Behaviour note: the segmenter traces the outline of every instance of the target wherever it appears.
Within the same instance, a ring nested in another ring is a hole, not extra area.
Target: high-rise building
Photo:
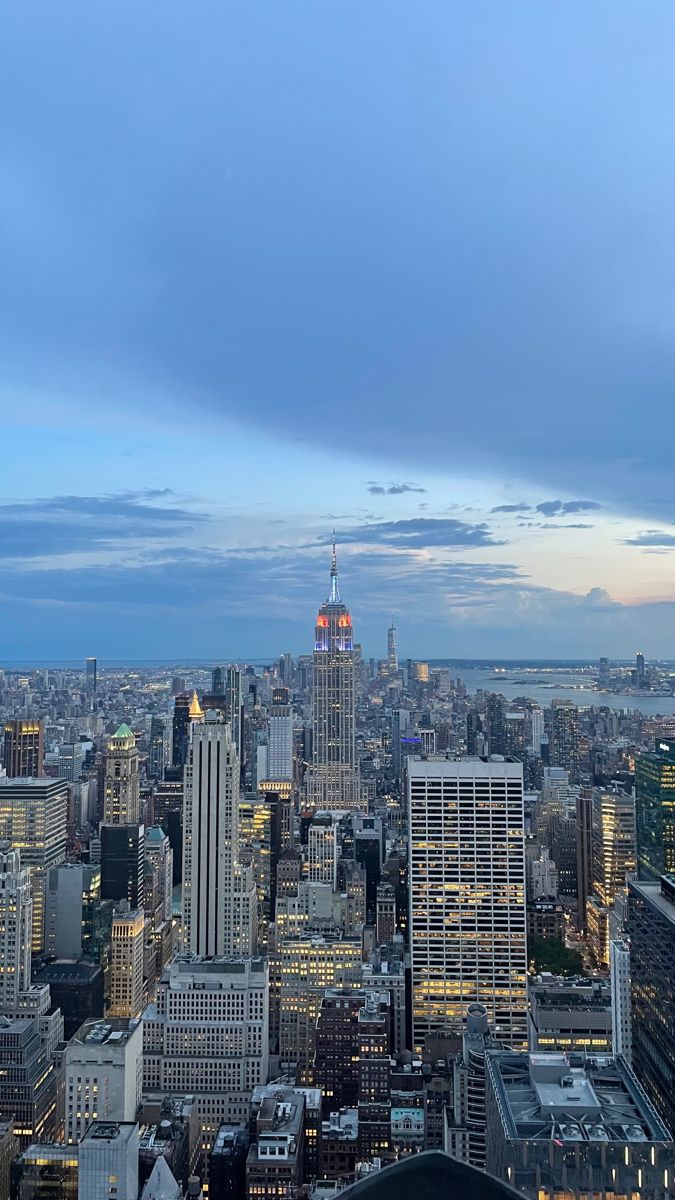
[[[675,1129],[675,955],[675,880],[671,875],[662,877],[660,881],[630,881],[628,889],[628,926],[630,945],[632,1049],[632,1065],[638,1077],[669,1129]]]
[[[308,878],[310,882],[329,884],[332,889],[336,889],[337,877],[338,843],[338,831],[337,826],[331,814],[315,813],[308,831]]]
[[[16,719],[6,721],[4,727],[4,746],[3,763],[8,779],[25,778],[41,778],[44,774],[44,733],[42,720],[32,720]]]
[[[41,1035],[39,1021],[29,1016],[13,1017],[0,1017],[0,1120],[13,1119],[14,1132],[22,1149],[35,1142],[56,1140],[60,1119],[56,1068],[48,1046]]]
[[[610,968],[612,1019],[612,1051],[615,1056],[620,1054],[630,1063],[632,1059],[631,978],[630,971],[630,947],[626,941],[613,940],[610,945]]]
[[[552,702],[551,708],[552,718],[550,748],[550,765],[568,770],[572,783],[578,779],[580,766],[578,708],[570,701],[557,699]]]
[[[288,702],[288,689],[275,689],[275,695],[285,693],[285,699],[274,699],[267,718],[268,751],[267,756],[267,779],[275,783],[290,782],[293,778],[293,711]]]
[[[653,750],[638,756],[635,769],[635,784],[638,855],[638,871],[640,878],[658,880],[662,874],[675,872],[675,742],[667,739],[657,739]]]
[[[144,1096],[195,1093],[205,1149],[209,1148],[218,1129],[224,1123],[248,1121],[251,1091],[256,1085],[267,1081],[269,1021],[269,973],[266,959],[253,958],[218,958],[206,959],[185,955],[179,957],[167,968],[159,982],[156,1003],[147,1009],[143,1019],[144,1047]]]
[[[504,755],[506,751],[505,705],[504,699],[501,695],[490,693],[487,698],[486,714],[489,750],[491,755]]]
[[[624,793],[595,788],[592,793],[593,891],[587,902],[586,925],[593,950],[599,963],[609,966],[610,923],[613,910],[619,897],[625,896],[627,879],[634,874],[636,866],[635,804],[633,797]]]
[[[11,1194],[12,1200],[78,1200],[78,1149],[61,1144],[40,1142],[30,1145],[11,1164],[11,1190],[0,1191],[0,1195],[7,1197]]]
[[[241,673],[239,669],[234,667],[227,667],[225,675],[225,715],[230,724],[232,737],[241,767],[244,761],[242,707]]]
[[[132,908],[142,908],[144,904],[144,880],[145,828],[143,824],[119,824],[113,825],[103,824],[100,829],[101,849],[101,899],[118,901],[126,900]]]
[[[254,952],[257,934],[257,896],[251,867],[239,863],[239,759],[229,723],[224,722],[217,713],[209,711],[203,723],[193,723],[185,778],[183,890],[183,942],[186,949],[199,955],[250,954]]]
[[[31,982],[32,900],[29,871],[27,867],[22,867],[20,851],[11,849],[6,841],[0,844],[0,1013],[17,1011],[20,993],[28,989]]]
[[[66,742],[59,747],[58,766],[58,773],[59,777],[71,783],[77,782],[82,772],[84,761],[84,756],[81,742]]]
[[[433,758],[408,760],[409,872],[413,1026],[413,1046],[422,1047],[426,1034],[450,1026],[461,1028],[468,1003],[483,1004],[496,1035],[506,1043],[518,1047],[527,1045],[527,973],[523,779],[522,764],[511,760]]]
[[[153,716],[150,725],[147,766],[147,775],[149,779],[162,780],[164,769],[164,723],[157,717]]]
[[[97,659],[94,657],[88,657],[86,660],[86,673],[85,686],[87,694],[91,695],[95,694],[97,687]]]
[[[390,675],[396,674],[398,670],[398,654],[397,631],[393,621],[388,630],[387,643],[387,656],[388,670]]]
[[[144,1010],[146,998],[144,984],[145,918],[143,909],[130,909],[125,901],[113,915],[110,985],[110,1005],[108,1013],[111,1017],[138,1018]]]
[[[22,865],[30,869],[33,900],[33,925],[32,946],[34,953],[42,952],[45,944],[45,918],[47,875],[50,869],[65,860],[66,845],[67,785],[63,780],[24,778],[10,780],[0,777],[0,839],[8,841],[13,848],[20,848]]]
[[[212,685],[211,690],[214,695],[219,696],[225,696],[225,670],[223,666],[216,666],[212,672]]]
[[[361,981],[361,937],[355,937],[311,935],[285,939],[276,950],[280,980],[280,1055],[282,1063],[297,1064],[300,1077],[304,1082],[309,1079],[315,1054],[316,1024],[323,994],[327,987],[358,987]]]
[[[190,725],[190,715],[191,697],[186,694],[180,694],[175,697],[172,727],[172,765],[176,768],[183,768],[187,761],[189,747]]]
[[[100,947],[96,945],[96,926],[101,907],[101,871],[99,866],[80,863],[63,863],[50,870],[48,875],[46,905],[46,951],[57,958],[77,960],[85,955],[100,962]]]
[[[335,809],[352,810],[361,806],[361,791],[355,739],[355,670],[352,620],[349,611],[340,598],[335,546],[333,542],[331,570],[331,592],[317,615],[313,660],[313,694],[312,703],[313,721],[312,760],[306,778],[307,805],[313,809]]]
[[[79,1145],[78,1200],[137,1200],[138,1194],[139,1143],[139,1126],[134,1122],[110,1122],[101,1120],[92,1122]]]
[[[67,1045],[64,1062],[65,1084],[65,1140],[69,1143],[79,1143],[93,1120],[134,1121],[142,1098],[143,1058],[142,1022],[115,1019],[105,1021],[89,1020],[84,1023]]]
[[[172,920],[173,854],[168,837],[160,827],[154,826],[147,829],[145,835],[144,850],[145,862],[153,865],[157,872],[158,890],[156,907],[157,919],[161,921],[168,921]]]
[[[139,800],[139,780],[138,771],[139,755],[134,734],[128,725],[122,723],[107,743],[104,794],[104,820],[107,825],[125,825],[137,823],[140,815]]]

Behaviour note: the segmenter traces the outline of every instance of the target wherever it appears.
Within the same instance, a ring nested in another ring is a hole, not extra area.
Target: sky
[[[94,656],[106,659],[254,658],[311,651],[315,612],[327,593],[332,530],[336,529],[341,589],[366,654],[385,656],[387,625],[395,620],[402,656],[467,658],[675,656],[675,120],[675,7],[667,0],[643,6],[621,0],[517,0],[270,1],[0,0],[0,662]]]

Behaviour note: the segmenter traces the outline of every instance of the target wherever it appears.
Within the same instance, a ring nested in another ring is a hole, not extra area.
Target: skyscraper
[[[87,694],[91,695],[95,694],[97,685],[97,661],[95,657],[88,657],[86,660],[86,676],[85,685]]]
[[[41,778],[44,774],[44,743],[43,724],[41,720],[27,720],[17,719],[7,721],[4,726],[4,747],[3,764],[8,778]]]
[[[154,715],[151,719],[149,737],[147,767],[147,775],[149,779],[162,780],[164,767],[164,723]]]
[[[578,710],[572,702],[567,700],[554,699],[551,706],[552,719],[550,747],[550,755],[551,765],[566,769],[569,773],[571,782],[575,782],[578,778],[579,772],[579,737]]]
[[[307,805],[314,809],[353,809],[361,807],[361,791],[355,741],[355,668],[351,614],[340,599],[335,544],[333,543],[330,577],[331,585],[330,595],[319,611],[316,622],[313,661],[313,745],[312,760],[307,777]]]
[[[267,780],[276,783],[290,782],[293,777],[293,711],[288,702],[288,689],[275,689],[272,704],[268,713],[268,747]]]
[[[65,861],[66,843],[67,787],[63,780],[23,778],[13,780],[0,778],[0,839],[7,839],[12,847],[20,847],[23,866],[30,868],[33,899],[33,951],[37,953],[45,948],[45,915],[47,876],[49,869]]]
[[[483,1004],[498,1038],[515,1047],[527,1045],[526,946],[526,913],[524,867],[524,815],[522,763],[511,760],[431,758],[410,757],[408,763],[410,925],[414,1046],[422,1047],[426,1033],[449,1026],[460,1029],[468,1003]]]
[[[208,711],[203,723],[193,723],[185,780],[184,804],[183,939],[186,949],[201,955],[251,954],[255,947],[257,916],[257,896],[251,867],[239,865],[239,761],[230,726],[212,711]]]
[[[172,766],[179,768],[184,767],[187,760],[189,744],[190,724],[190,715],[191,697],[186,694],[180,694],[175,697],[173,721],[172,726]]]
[[[392,620],[392,623],[388,630],[387,645],[387,651],[388,669],[390,674],[395,674],[398,670],[397,630]]]
[[[630,945],[632,1064],[638,1078],[670,1129],[675,1128],[675,954],[675,881],[671,875],[663,875],[660,881],[630,881],[628,887],[628,926]]]
[[[139,788],[138,765],[139,756],[134,735],[128,725],[122,723],[107,744],[104,801],[104,820],[105,824],[122,825],[133,824],[139,822]]]
[[[19,993],[28,989],[31,983],[32,898],[28,869],[21,865],[20,851],[10,849],[7,841],[0,844],[0,1013],[13,1012],[18,1008]]]
[[[675,872],[675,741],[657,739],[654,750],[640,755],[636,760],[635,783],[638,862],[638,871],[640,878],[657,880],[662,874]]]

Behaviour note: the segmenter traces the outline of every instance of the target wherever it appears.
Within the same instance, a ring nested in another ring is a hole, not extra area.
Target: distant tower
[[[107,743],[104,806],[104,820],[106,824],[124,825],[139,823],[139,786],[138,765],[139,755],[134,734],[127,724],[122,724]]]
[[[97,661],[95,657],[88,657],[86,660],[86,679],[85,684],[87,695],[95,695],[97,684]]]
[[[388,669],[390,674],[395,674],[398,670],[397,630],[393,622],[388,630],[387,647]]]
[[[8,778],[39,778],[44,776],[44,742],[43,725],[41,720],[26,720],[18,719],[7,721],[4,726],[4,753],[3,764]]]
[[[355,668],[351,614],[340,599],[335,545],[333,541],[330,577],[331,587],[330,595],[319,611],[316,622],[313,661],[313,746],[312,761],[307,778],[307,803],[311,809],[353,809],[361,807],[360,785],[355,742]]]
[[[173,721],[172,726],[172,767],[180,768],[184,767],[187,760],[189,744],[190,726],[190,712],[191,700],[188,694],[183,693],[175,697]]]

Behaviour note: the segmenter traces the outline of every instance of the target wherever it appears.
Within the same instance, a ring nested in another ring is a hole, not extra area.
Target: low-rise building
[[[528,989],[529,1003],[529,1047],[531,1051],[584,1051],[590,1054],[610,1054],[612,1050],[612,1009],[610,981],[605,977],[561,977],[543,972],[531,982]]]
[[[246,1193],[249,1200],[276,1200],[293,1197],[304,1178],[304,1095],[290,1088],[283,1088],[276,1094],[267,1095],[262,1099],[255,1118],[255,1140],[249,1149],[246,1166]]]

